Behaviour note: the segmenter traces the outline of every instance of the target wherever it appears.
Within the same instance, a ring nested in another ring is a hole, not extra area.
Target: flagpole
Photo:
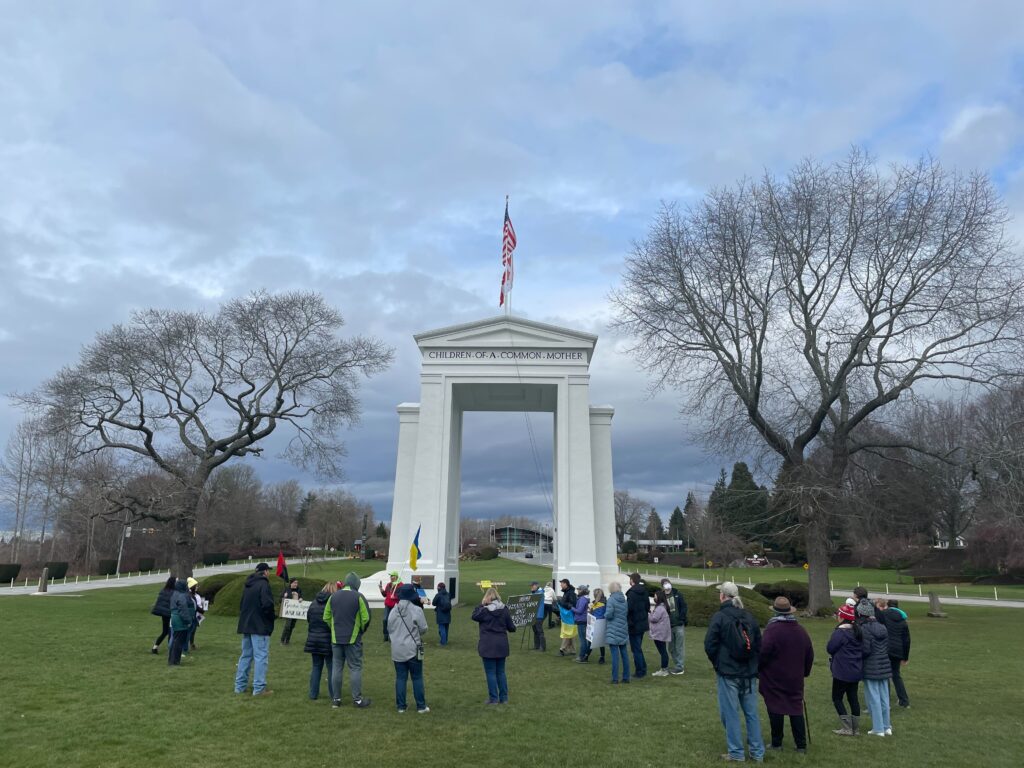
[[[506,318],[511,317],[511,289],[505,295],[506,302],[505,303],[505,314]],[[509,196],[507,193],[506,198],[506,215],[508,208],[509,200]],[[504,228],[504,222],[503,224],[503,230]]]

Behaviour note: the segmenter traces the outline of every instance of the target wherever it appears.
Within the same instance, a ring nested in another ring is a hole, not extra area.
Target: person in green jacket
[[[325,607],[323,619],[331,629],[332,655],[332,674],[334,697],[331,708],[339,708],[341,704],[341,693],[343,681],[343,666],[349,666],[353,702],[357,708],[370,707],[371,699],[362,697],[362,662],[363,656],[362,637],[370,623],[370,611],[365,597],[358,591],[361,583],[359,577],[351,572],[344,578],[344,586],[329,599]]]

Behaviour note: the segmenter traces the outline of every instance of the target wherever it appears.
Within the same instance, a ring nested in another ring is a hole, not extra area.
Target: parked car
[[[526,552],[525,557],[525,558],[530,559],[534,558],[534,556],[533,552]]]

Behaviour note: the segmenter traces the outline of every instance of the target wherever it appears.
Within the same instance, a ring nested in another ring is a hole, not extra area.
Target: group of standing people
[[[196,650],[195,635],[205,612],[205,603],[198,591],[199,582],[193,578],[179,579],[172,576],[167,579],[150,612],[161,619],[161,633],[155,640],[150,652],[155,655],[159,653],[159,647],[164,639],[168,639],[168,666],[180,666],[182,658],[190,658],[190,651]]]

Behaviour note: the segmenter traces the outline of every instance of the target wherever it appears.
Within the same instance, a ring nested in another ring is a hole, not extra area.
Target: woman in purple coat
[[[771,745],[767,748],[781,751],[785,718],[788,714],[797,753],[806,752],[806,726],[803,710],[804,679],[810,674],[814,656],[812,642],[806,630],[796,621],[795,610],[786,597],[777,597],[773,605],[775,615],[768,623],[762,636],[762,644],[759,662],[759,687],[769,715],[771,730]]]

